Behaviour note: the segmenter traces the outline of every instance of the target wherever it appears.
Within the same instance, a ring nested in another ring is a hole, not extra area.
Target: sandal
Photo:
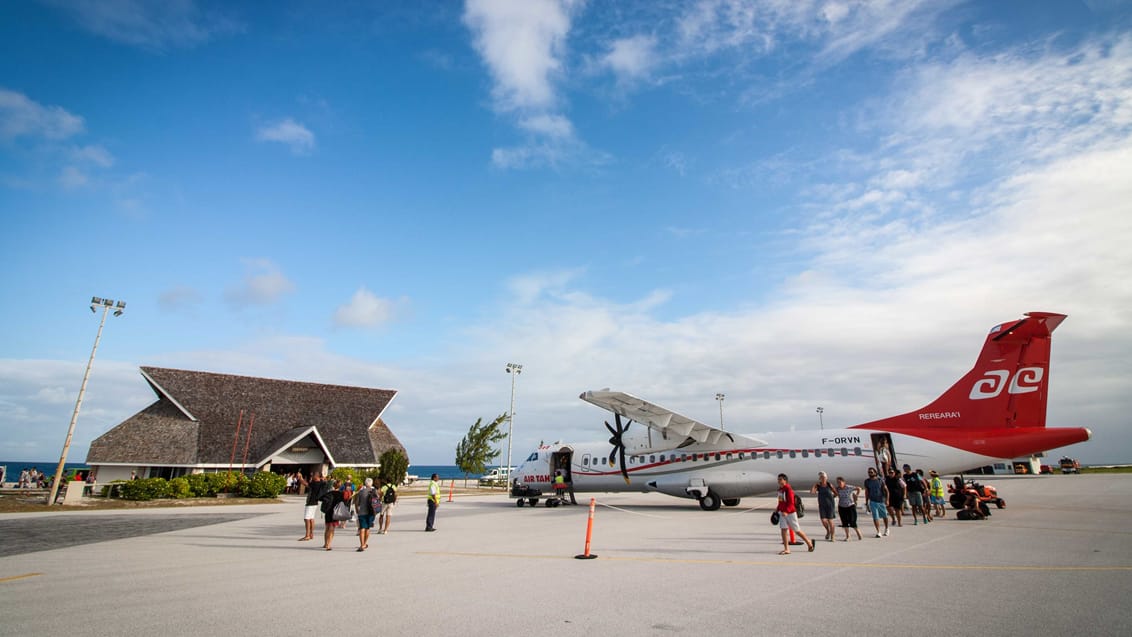
[[[812,552],[815,550],[816,546],[816,542],[812,541],[811,541],[808,547],[808,552]]]
[[[778,555],[788,555],[791,553],[788,551],[783,550],[785,551],[779,551]]]

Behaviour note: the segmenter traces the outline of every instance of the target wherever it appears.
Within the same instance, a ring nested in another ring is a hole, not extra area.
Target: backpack
[[[794,497],[794,504],[798,518],[804,517],[805,513],[805,508],[802,499],[795,492]]]
[[[381,512],[382,508],[382,502],[377,490],[372,488],[367,488],[369,492],[367,494],[369,506],[373,514],[377,514]]]
[[[383,503],[388,504],[392,504],[396,502],[397,498],[397,494],[395,488],[391,485],[387,485],[386,490],[384,494],[381,499]]]

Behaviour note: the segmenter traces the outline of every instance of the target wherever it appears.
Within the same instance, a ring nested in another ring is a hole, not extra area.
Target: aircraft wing
[[[621,392],[601,390],[584,392],[579,397],[583,400],[660,432],[666,436],[672,435],[690,438],[699,443],[715,444],[724,438],[734,441],[747,441],[752,446],[765,446],[767,442],[743,435],[735,434],[697,421],[637,397]]]

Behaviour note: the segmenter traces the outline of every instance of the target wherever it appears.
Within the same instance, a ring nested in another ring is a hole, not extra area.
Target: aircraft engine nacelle
[[[675,449],[684,439],[675,440],[673,435],[666,439],[661,433],[643,426],[638,429],[634,427],[624,432],[621,439],[625,447],[626,453],[635,454],[660,452]]]

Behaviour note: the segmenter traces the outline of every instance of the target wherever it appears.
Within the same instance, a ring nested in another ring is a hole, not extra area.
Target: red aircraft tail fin
[[[865,424],[861,428],[895,430],[969,429],[982,431],[1000,429],[1045,427],[1048,390],[1051,333],[1067,317],[1061,314],[1042,312],[1029,312],[1024,318],[995,326],[988,335],[974,367],[954,385],[927,406],[909,413]]]

